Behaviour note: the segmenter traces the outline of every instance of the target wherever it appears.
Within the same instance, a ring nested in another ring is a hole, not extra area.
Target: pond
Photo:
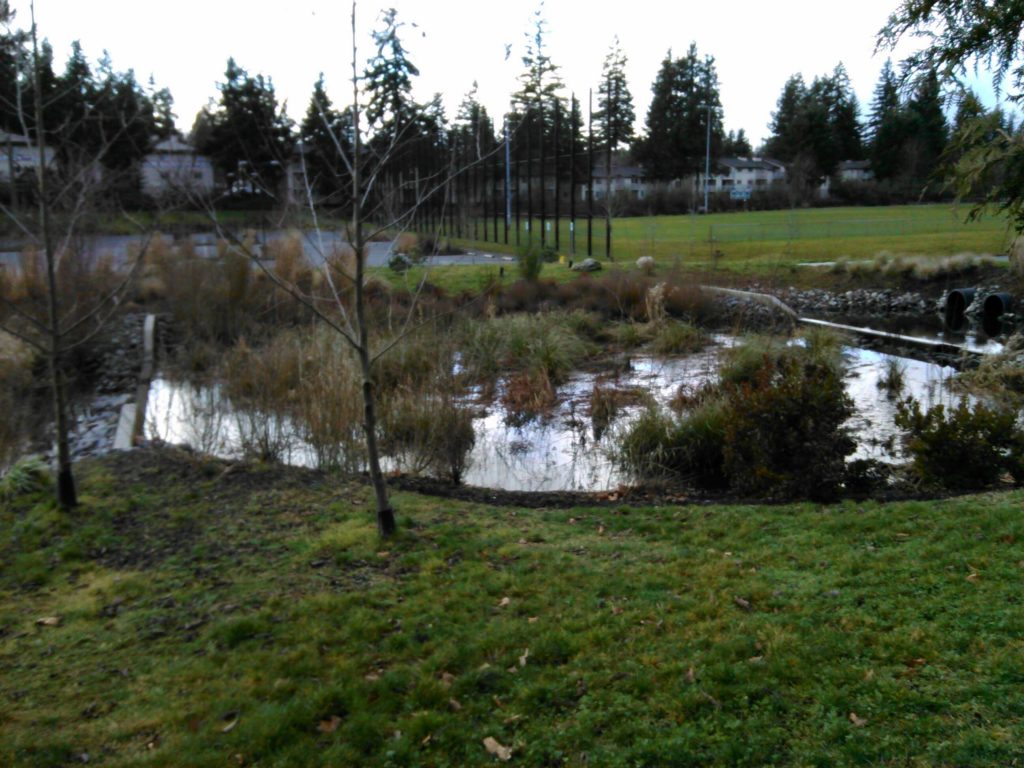
[[[463,480],[469,485],[519,491],[603,491],[630,484],[630,477],[619,467],[614,455],[617,437],[642,410],[641,404],[626,405],[604,431],[595,430],[589,415],[589,403],[595,384],[622,391],[641,391],[664,406],[682,386],[696,388],[715,377],[721,353],[735,342],[731,336],[716,336],[714,344],[699,353],[676,357],[637,356],[619,361],[602,371],[577,371],[558,390],[558,404],[543,416],[523,423],[504,411],[500,395],[485,399],[472,392],[465,397],[465,406],[473,409],[475,440]],[[926,407],[937,403],[952,404],[958,399],[947,385],[955,372],[953,368],[857,347],[846,347],[846,387],[855,404],[855,414],[848,423],[859,448],[851,458],[871,458],[890,463],[902,461],[895,421],[896,399],[887,397],[878,383],[894,363],[902,369],[905,386],[902,394],[915,397]],[[218,386],[198,386],[157,378],[150,392],[146,423],[147,438],[188,445],[200,451],[226,458],[240,458],[243,434],[250,434],[254,422],[246,412],[236,409]],[[315,467],[317,458],[311,447],[303,442],[295,425],[284,419],[270,425],[268,438],[278,446],[286,463]],[[385,468],[397,468],[392,460]]]

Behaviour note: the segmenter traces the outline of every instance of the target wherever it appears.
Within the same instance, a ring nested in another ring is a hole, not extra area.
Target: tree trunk
[[[58,291],[56,276],[56,259],[50,228],[49,206],[46,173],[46,150],[38,47],[33,5],[32,20],[34,106],[39,162],[37,173],[37,184],[39,212],[42,231],[47,274],[49,339],[48,358],[57,446],[57,499],[60,506],[66,510],[77,506],[77,497],[73,475],[68,435],[67,397],[61,364],[62,340]]]
[[[391,506],[386,482],[380,464],[376,432],[376,420],[375,403],[368,351],[362,346],[358,352],[363,378],[362,390],[364,411],[364,425],[370,477],[376,500],[376,516],[379,535],[384,539],[396,533],[396,525],[393,507]]]
[[[368,322],[366,314],[364,286],[365,258],[362,200],[363,190],[359,101],[359,76],[356,63],[356,5],[353,1],[351,18],[353,47],[352,70],[353,99],[352,106],[353,125],[352,224],[352,243],[355,254],[355,306],[358,341],[356,349],[361,371],[365,437],[370,477],[376,499],[376,516],[379,535],[384,539],[393,535],[396,529],[394,511],[390,503],[386,482],[380,464],[376,432],[375,396],[373,387]]]

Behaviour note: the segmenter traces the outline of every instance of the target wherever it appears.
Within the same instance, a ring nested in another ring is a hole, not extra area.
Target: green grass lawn
[[[1020,586],[1024,570],[1024,492],[996,493],[937,502],[845,503],[840,505],[607,507],[537,510],[492,507],[397,493],[401,535],[384,545],[376,539],[367,487],[309,471],[226,466],[188,454],[146,452],[83,466],[80,511],[63,516],[43,497],[0,505],[0,766],[100,765],[457,766],[495,764],[484,739],[512,749],[511,765],[1012,765],[1024,758],[1024,618]]]
[[[943,204],[906,206],[827,208],[693,215],[623,218],[613,220],[613,257],[630,263],[642,255],[653,255],[661,264],[678,264],[686,268],[704,268],[714,263],[718,268],[758,272],[808,261],[828,261],[838,259],[871,259],[883,252],[943,256],[964,252],[1005,253],[1011,239],[1005,217],[992,215],[975,222],[966,222],[967,208]],[[594,219],[592,235],[593,254],[603,260],[605,251],[605,228],[603,219]],[[576,224],[576,258],[586,257],[586,219]],[[569,223],[563,220],[559,237],[560,253],[571,253]],[[493,243],[459,241],[482,249],[495,248]],[[534,238],[539,236],[539,222],[534,222]],[[547,233],[547,242],[554,243],[554,232]],[[498,234],[504,239],[502,227]]]

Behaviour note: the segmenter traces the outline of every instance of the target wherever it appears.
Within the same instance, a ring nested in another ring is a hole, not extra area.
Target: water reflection
[[[474,406],[480,414],[474,419],[475,443],[463,481],[475,486],[532,491],[593,491],[613,489],[630,481],[617,464],[614,456],[619,437],[645,405],[632,397],[604,431],[595,435],[589,416],[590,398],[596,384],[620,390],[639,389],[653,402],[665,406],[683,386],[694,390],[715,377],[721,352],[734,341],[728,337],[716,337],[716,345],[696,354],[676,358],[636,357],[609,370],[576,372],[559,390],[559,404],[546,415],[523,424],[511,425],[498,397]],[[173,443],[186,443],[203,452],[235,459],[264,443],[277,448],[289,464],[316,466],[316,453],[301,439],[301,431],[288,418],[266,423],[233,406],[218,385],[198,386],[157,379],[152,388],[147,416],[147,436]],[[889,462],[900,461],[898,431],[893,421],[897,398],[888,397],[879,385],[893,357],[867,348],[847,348],[848,367],[847,388],[856,406],[849,423],[859,446],[854,458],[873,458]],[[953,404],[957,399],[947,385],[955,372],[953,368],[899,357],[905,383],[901,396],[914,396],[926,407],[939,403]]]

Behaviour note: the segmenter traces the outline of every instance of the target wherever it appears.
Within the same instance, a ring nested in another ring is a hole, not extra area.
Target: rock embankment
[[[768,291],[782,300],[800,314],[915,315],[923,315],[936,310],[936,302],[919,293],[889,289],[856,289],[843,292],[832,292],[820,289],[811,289],[801,290],[791,287],[783,290]]]
[[[96,377],[95,394],[74,404],[72,415],[74,422],[70,436],[70,449],[75,459],[106,454],[113,450],[121,409],[127,403],[134,401],[143,359],[143,329],[146,315],[140,313],[123,316],[107,329],[104,340],[99,349],[100,363]]]

